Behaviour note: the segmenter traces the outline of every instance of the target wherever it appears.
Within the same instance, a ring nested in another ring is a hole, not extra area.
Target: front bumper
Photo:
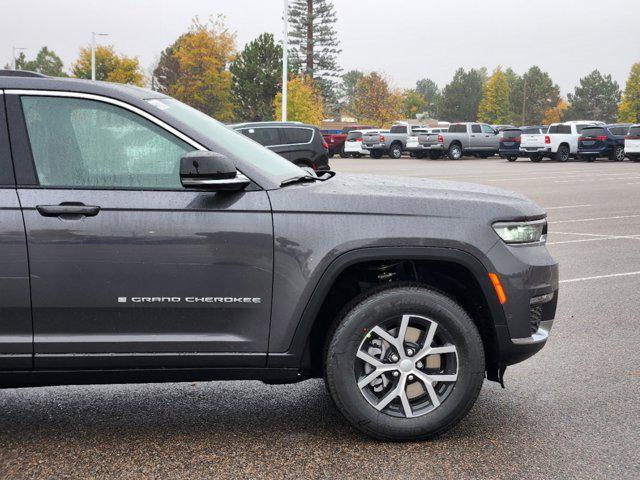
[[[502,283],[507,299],[502,306],[505,314],[504,323],[497,322],[495,330],[501,365],[508,365],[519,363],[542,349],[548,339],[555,315],[558,299],[559,272],[557,262],[552,258],[544,245],[528,246],[510,246],[498,241],[489,253],[490,260]]]

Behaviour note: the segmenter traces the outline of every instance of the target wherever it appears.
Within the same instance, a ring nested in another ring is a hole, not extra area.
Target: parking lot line
[[[553,210],[562,209],[577,208],[590,207],[593,205],[587,204],[584,204],[580,205],[571,205],[563,206],[545,207],[541,207],[545,210]]]
[[[640,214],[633,215],[623,215],[619,216],[601,217],[586,218],[582,219],[564,220],[560,220],[556,221],[548,222],[550,224],[573,223],[606,220],[624,219],[631,218],[636,218],[640,217]]]
[[[618,277],[631,276],[640,275],[640,271],[631,272],[619,273],[603,275],[587,277],[578,278],[563,280],[561,280],[558,282],[562,284],[569,283],[581,282],[585,281],[602,279]]]

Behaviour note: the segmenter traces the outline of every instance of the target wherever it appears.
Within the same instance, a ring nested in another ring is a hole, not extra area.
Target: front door
[[[256,189],[234,194],[184,190],[179,181],[179,159],[185,153],[195,149],[193,144],[165,129],[162,124],[107,100],[41,95],[12,94],[10,114],[25,117],[14,121],[26,126],[32,159],[20,158],[16,161],[32,161],[37,185],[17,187],[26,227],[30,266],[36,368],[87,368],[264,366],[266,359],[271,300],[273,247],[271,214],[266,192]]]

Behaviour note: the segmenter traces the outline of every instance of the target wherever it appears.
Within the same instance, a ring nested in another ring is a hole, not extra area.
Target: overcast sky
[[[412,87],[419,78],[430,77],[442,87],[449,82],[456,68],[511,66],[520,74],[535,63],[549,72],[564,94],[572,90],[579,78],[595,68],[613,75],[623,88],[632,63],[640,61],[640,0],[333,0],[339,18],[337,27],[342,50],[340,63],[344,69],[377,70],[385,72],[397,87]],[[110,36],[100,41],[113,44],[118,51],[139,58],[145,70],[151,66],[161,51],[186,30],[196,14],[204,19],[211,15],[224,14],[229,28],[236,32],[238,48],[264,31],[272,32],[281,40],[283,0],[0,0],[0,61],[3,65],[11,60],[13,46],[26,47],[28,58],[35,56],[41,46],[46,45],[58,52],[67,67],[77,58],[79,46],[89,44],[91,31],[106,32]]]

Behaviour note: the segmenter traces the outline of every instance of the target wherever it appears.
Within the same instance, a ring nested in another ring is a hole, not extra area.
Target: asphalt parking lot
[[[547,209],[550,223],[549,248],[562,265],[559,309],[550,341],[540,354],[506,372],[506,389],[486,381],[477,403],[460,425],[444,436],[428,443],[383,444],[357,434],[334,409],[321,381],[309,381],[294,385],[268,386],[258,382],[231,382],[184,384],[65,387],[0,391],[0,478],[9,478],[341,478],[640,478],[640,163],[565,163],[467,159],[462,161],[338,159],[331,161],[336,171],[437,178],[482,183],[519,191]]]

